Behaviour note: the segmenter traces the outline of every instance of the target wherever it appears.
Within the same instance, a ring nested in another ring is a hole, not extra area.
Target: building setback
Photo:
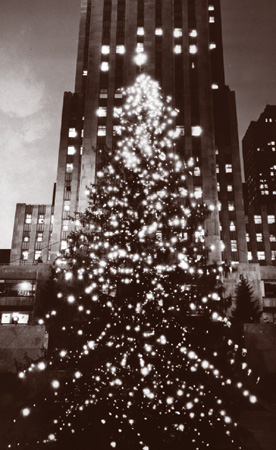
[[[65,248],[68,235],[73,226],[69,219],[77,211],[83,211],[87,205],[86,186],[96,182],[96,168],[103,152],[114,145],[114,126],[113,109],[122,103],[121,87],[131,85],[141,69],[159,81],[162,94],[172,96],[173,105],[180,111],[175,123],[181,134],[177,149],[184,158],[193,157],[195,162],[194,173],[188,183],[198,197],[202,197],[205,203],[214,205],[214,211],[206,223],[207,241],[213,248],[211,259],[247,263],[247,249],[236,114],[235,95],[225,84],[222,41],[220,0],[102,0],[98,1],[82,0],[76,73],[75,93],[66,92],[64,96],[57,175],[53,228],[51,232],[51,244],[48,251],[41,255],[43,262],[53,261],[60,249]],[[18,229],[23,227],[26,216],[18,211],[16,222],[17,238],[13,240],[12,259],[23,260],[23,234],[18,234]],[[141,68],[133,61],[138,53],[146,55],[146,62]],[[35,245],[33,240],[28,251],[35,254]]]

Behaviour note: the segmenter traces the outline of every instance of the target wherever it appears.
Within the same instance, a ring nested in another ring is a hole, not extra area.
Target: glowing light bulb
[[[28,408],[24,408],[21,412],[22,416],[25,417],[29,416],[31,412],[32,411]]]
[[[52,389],[58,389],[60,386],[60,384],[58,380],[54,380],[51,382],[51,386],[54,388]]]

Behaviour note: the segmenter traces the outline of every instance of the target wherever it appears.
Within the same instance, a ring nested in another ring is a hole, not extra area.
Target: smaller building
[[[16,371],[17,368],[27,363],[27,361],[45,356],[48,346],[48,335],[45,326],[39,323],[39,318],[47,307],[48,297],[51,293],[51,287],[52,269],[50,265],[42,264],[35,265],[19,266],[7,265],[0,266],[0,373]]]
[[[49,259],[49,251],[54,215],[54,205],[35,205],[17,204],[16,208],[12,244],[10,263],[14,265],[31,264],[38,262],[48,263]]]

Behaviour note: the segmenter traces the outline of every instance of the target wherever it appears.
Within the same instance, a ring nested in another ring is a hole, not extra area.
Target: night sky
[[[1,0],[0,35],[0,116],[1,138],[0,221],[0,248],[10,248],[15,208],[16,203],[51,203],[53,183],[55,182],[58,151],[63,91],[74,91],[74,84],[80,5],[80,0]],[[276,0],[221,0],[222,8],[224,49],[226,83],[236,92],[240,137],[242,138],[251,120],[256,120],[267,104],[276,104],[276,35],[275,31],[276,7]]]

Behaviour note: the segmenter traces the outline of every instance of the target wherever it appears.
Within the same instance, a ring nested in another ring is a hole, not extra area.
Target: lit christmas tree
[[[243,388],[243,380],[250,372],[244,362],[240,363],[240,350],[227,335],[230,324],[220,310],[220,293],[221,268],[208,263],[208,251],[204,244],[204,221],[210,212],[185,186],[193,164],[192,159],[185,164],[177,155],[175,142],[178,136],[174,128],[176,112],[171,106],[170,99],[163,100],[157,83],[145,74],[140,74],[133,86],[124,91],[125,104],[114,112],[118,136],[115,153],[108,154],[97,174],[97,184],[88,189],[89,205],[86,211],[76,217],[76,231],[69,236],[68,247],[57,261],[57,276],[65,280],[60,289],[57,307],[49,315],[53,324],[51,328],[52,352],[50,360],[32,364],[31,374],[46,369],[49,388],[32,404],[22,409],[23,421],[27,424],[33,416],[43,418],[43,437],[35,435],[25,444],[20,440],[20,448],[73,449],[164,450],[243,449],[240,430],[235,420],[237,398],[248,397],[251,403],[256,403],[256,397]],[[22,379],[31,376],[22,371],[19,375]],[[16,443],[9,448],[18,448]]]

